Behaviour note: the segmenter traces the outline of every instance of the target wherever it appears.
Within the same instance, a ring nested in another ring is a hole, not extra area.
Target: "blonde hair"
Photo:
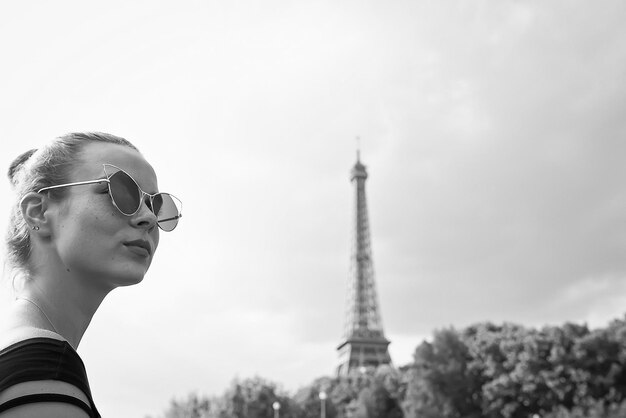
[[[15,199],[12,207],[5,241],[7,254],[6,265],[13,273],[22,272],[26,273],[31,250],[30,230],[21,213],[20,202],[23,196],[30,192],[36,192],[42,188],[68,182],[69,173],[76,163],[84,146],[91,142],[109,143],[126,146],[138,151],[136,147],[126,139],[109,134],[96,132],[77,132],[60,136],[39,149],[33,149],[20,154],[11,164],[7,174],[15,193]],[[48,192],[51,198],[59,199],[63,197],[66,189],[53,189]]]

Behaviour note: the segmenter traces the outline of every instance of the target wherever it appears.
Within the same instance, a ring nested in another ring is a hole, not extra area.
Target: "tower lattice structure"
[[[368,176],[366,168],[360,161],[359,153],[357,150],[357,161],[351,171],[351,181],[354,185],[355,199],[354,226],[349,278],[348,282],[345,327],[342,343],[337,347],[339,355],[339,365],[337,369],[337,375],[342,376],[349,375],[351,370],[391,363],[388,347],[390,341],[385,338],[380,313],[374,274],[367,207],[365,188],[365,183]]]

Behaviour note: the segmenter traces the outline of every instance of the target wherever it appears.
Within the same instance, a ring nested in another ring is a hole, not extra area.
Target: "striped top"
[[[65,382],[78,388],[84,393],[88,400],[88,404],[76,397],[58,393],[41,393],[19,396],[0,404],[0,413],[12,408],[22,405],[41,402],[51,402],[71,404],[83,409],[92,418],[100,418],[92,397],[84,365],[77,352],[72,348],[68,342],[44,337],[37,337],[18,342],[0,351],[0,393],[14,385],[26,382],[46,380],[55,380]]]

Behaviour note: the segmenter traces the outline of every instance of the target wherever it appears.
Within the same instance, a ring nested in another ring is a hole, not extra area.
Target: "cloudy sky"
[[[140,417],[161,412],[172,398],[190,393],[221,394],[235,377],[263,376],[292,391],[322,375],[333,374],[341,335],[352,228],[353,198],[348,172],[355,161],[356,136],[361,136],[361,156],[369,171],[367,189],[375,269],[384,327],[395,364],[409,363],[414,347],[440,327],[461,327],[477,321],[511,321],[531,326],[577,322],[600,327],[626,312],[626,3],[619,1],[343,1],[129,2],[117,0],[99,4],[76,1],[3,3],[0,7],[0,131],[3,171],[17,154],[69,131],[96,130],[123,136],[134,142],[158,171],[160,188],[182,198],[185,215],[176,231],[163,236],[156,258],[142,285],[112,292],[96,315],[79,348],[88,370],[95,399],[104,417]],[[7,180],[0,182],[2,229],[6,226],[10,188]]]

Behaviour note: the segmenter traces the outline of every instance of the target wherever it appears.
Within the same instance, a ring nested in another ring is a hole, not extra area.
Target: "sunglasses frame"
[[[103,168],[106,178],[69,183],[45,187],[38,190],[37,193],[53,189],[90,184],[108,183],[108,192],[112,203],[119,212],[126,216],[133,216],[140,210],[145,196],[148,196],[150,200],[150,204],[149,208],[152,213],[156,215],[153,210],[153,201],[154,197],[160,194],[169,196],[173,201],[178,213],[176,216],[159,221],[157,219],[157,224],[162,231],[170,232],[176,228],[177,224],[170,230],[164,229],[159,223],[169,221],[176,219],[177,220],[182,217],[182,201],[173,195],[160,192],[153,194],[148,193],[142,190],[140,186],[132,176],[124,170],[112,164],[104,163]],[[139,199],[139,204],[137,208],[133,213],[127,214],[120,209],[114,199],[110,184],[110,178],[120,171],[129,177],[136,186],[141,195]],[[106,168],[107,166],[115,168],[117,170],[109,175]]]

